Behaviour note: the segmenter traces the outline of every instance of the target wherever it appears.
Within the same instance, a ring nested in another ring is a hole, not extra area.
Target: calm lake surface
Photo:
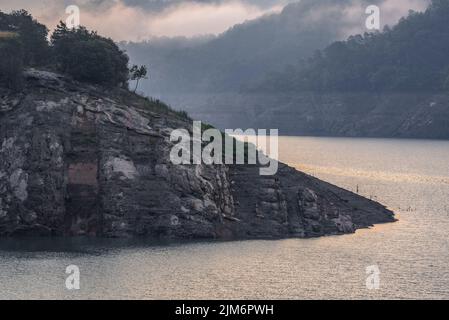
[[[347,298],[351,299],[416,298],[449,299],[449,142],[408,140],[282,137],[280,141],[280,160],[320,178],[381,202],[396,212],[400,222],[382,225],[350,235],[307,240],[255,241],[217,243],[168,244],[148,245],[120,241],[75,239],[71,240],[0,240],[0,299],[48,298],[53,299],[115,298],[122,299],[323,299]],[[81,273],[81,290],[69,292],[65,287],[66,267],[73,264],[79,266]],[[366,267],[377,265],[380,271],[380,287],[377,291],[366,288]]]

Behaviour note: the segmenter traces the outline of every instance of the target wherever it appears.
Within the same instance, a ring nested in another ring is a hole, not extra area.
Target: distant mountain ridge
[[[367,92],[325,93],[307,92],[301,93],[284,93],[236,94],[210,95],[201,98],[190,96],[179,97],[188,105],[197,105],[191,114],[194,118],[201,119],[220,128],[279,128],[282,135],[390,138],[449,139],[449,95],[445,93],[421,93],[404,92],[375,94]],[[214,105],[214,113],[211,113],[210,105]]]
[[[180,44],[177,53],[173,53],[170,46],[165,46],[167,57],[175,62],[168,64],[172,71],[164,73],[165,80],[158,78],[160,65],[154,65],[153,81],[144,88],[145,92],[159,96],[176,108],[186,110],[195,118],[203,120],[221,128],[279,128],[281,134],[331,136],[423,138],[449,139],[449,55],[449,0],[433,0],[425,12],[411,12],[394,26],[385,28],[384,32],[375,32],[352,36],[347,41],[335,41],[342,35],[337,31],[342,29],[341,19],[345,15],[334,10],[344,11],[348,2],[326,1],[305,1],[287,6],[280,15],[273,15],[240,25],[213,39],[203,39],[198,45],[188,41]],[[321,13],[326,19],[307,24],[313,15],[315,21]],[[173,78],[174,87],[163,87],[165,82]],[[334,23],[323,23],[330,17],[334,17]],[[278,34],[289,35],[279,40]],[[277,39],[281,42],[276,45],[271,44]],[[131,57],[135,56],[133,50],[129,50]],[[190,59],[197,59],[198,63],[192,63]],[[167,66],[165,59],[161,65]],[[239,38],[246,40],[238,42]]]
[[[202,93],[238,91],[249,84],[263,79],[267,73],[284,69],[290,64],[297,64],[299,60],[310,56],[315,50],[320,49],[334,41],[342,38],[341,32],[342,22],[340,14],[352,1],[325,0],[321,1],[304,0],[298,3],[289,4],[278,14],[270,14],[260,18],[237,25],[220,35],[194,39],[178,38],[155,39],[140,43],[122,43],[122,47],[127,51],[134,63],[149,65],[152,72],[152,79],[143,84],[143,91],[152,95],[165,95],[198,92]],[[314,17],[311,12],[320,12],[320,16]],[[312,20],[319,20],[319,23],[312,23]],[[323,10],[332,6],[333,10]]]
[[[323,50],[316,52],[311,58],[296,66],[295,70],[280,73],[267,80],[255,91],[282,91],[297,92],[306,91],[329,92],[347,92],[370,91],[374,92],[435,91],[449,90],[449,36],[449,0],[434,0],[425,12],[410,12],[408,16],[403,18],[393,27],[386,27],[383,32],[369,33],[352,36],[347,40],[334,42]]]

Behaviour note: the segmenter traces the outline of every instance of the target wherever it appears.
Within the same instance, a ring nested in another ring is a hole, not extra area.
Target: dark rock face
[[[182,166],[173,165],[168,158],[171,150],[170,134],[173,129],[192,127],[190,122],[174,113],[161,114],[144,105],[142,98],[131,95],[124,103],[117,93],[103,92],[98,88],[75,83],[54,74],[29,70],[27,74],[27,87],[20,93],[0,92],[0,236],[31,235],[86,235],[112,237],[141,236],[160,238],[196,238],[219,239],[303,237],[348,233],[373,224],[394,221],[393,214],[380,205],[281,165],[278,175],[271,177],[261,177],[257,166],[186,165]]]

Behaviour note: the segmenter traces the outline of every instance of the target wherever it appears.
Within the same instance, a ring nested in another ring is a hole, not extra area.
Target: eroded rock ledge
[[[348,233],[374,224],[394,221],[393,213],[381,205],[311,177],[281,164],[278,174],[272,177],[260,176],[257,166],[209,166],[203,165],[177,166],[168,161],[171,148],[170,133],[174,128],[190,128],[192,123],[173,112],[158,112],[158,105],[126,92],[105,92],[100,88],[80,84],[51,73],[31,70],[26,73],[26,87],[20,94],[0,90],[0,236],[31,235],[86,235],[110,237],[144,236],[175,239],[184,238],[229,239],[307,237]]]

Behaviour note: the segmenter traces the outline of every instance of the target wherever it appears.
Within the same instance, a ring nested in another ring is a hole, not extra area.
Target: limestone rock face
[[[19,93],[0,90],[0,236],[31,235],[84,235],[114,237],[141,236],[176,239],[193,238],[217,239],[306,237],[354,232],[358,228],[384,222],[394,221],[393,214],[380,205],[281,165],[278,174],[272,177],[261,177],[257,166],[191,165],[173,165],[168,157],[174,144],[170,140],[171,130],[182,128],[191,130],[191,122],[175,113],[159,107],[158,102],[150,102],[125,91],[110,91],[77,83],[52,73],[31,70],[26,73],[26,87]]]

